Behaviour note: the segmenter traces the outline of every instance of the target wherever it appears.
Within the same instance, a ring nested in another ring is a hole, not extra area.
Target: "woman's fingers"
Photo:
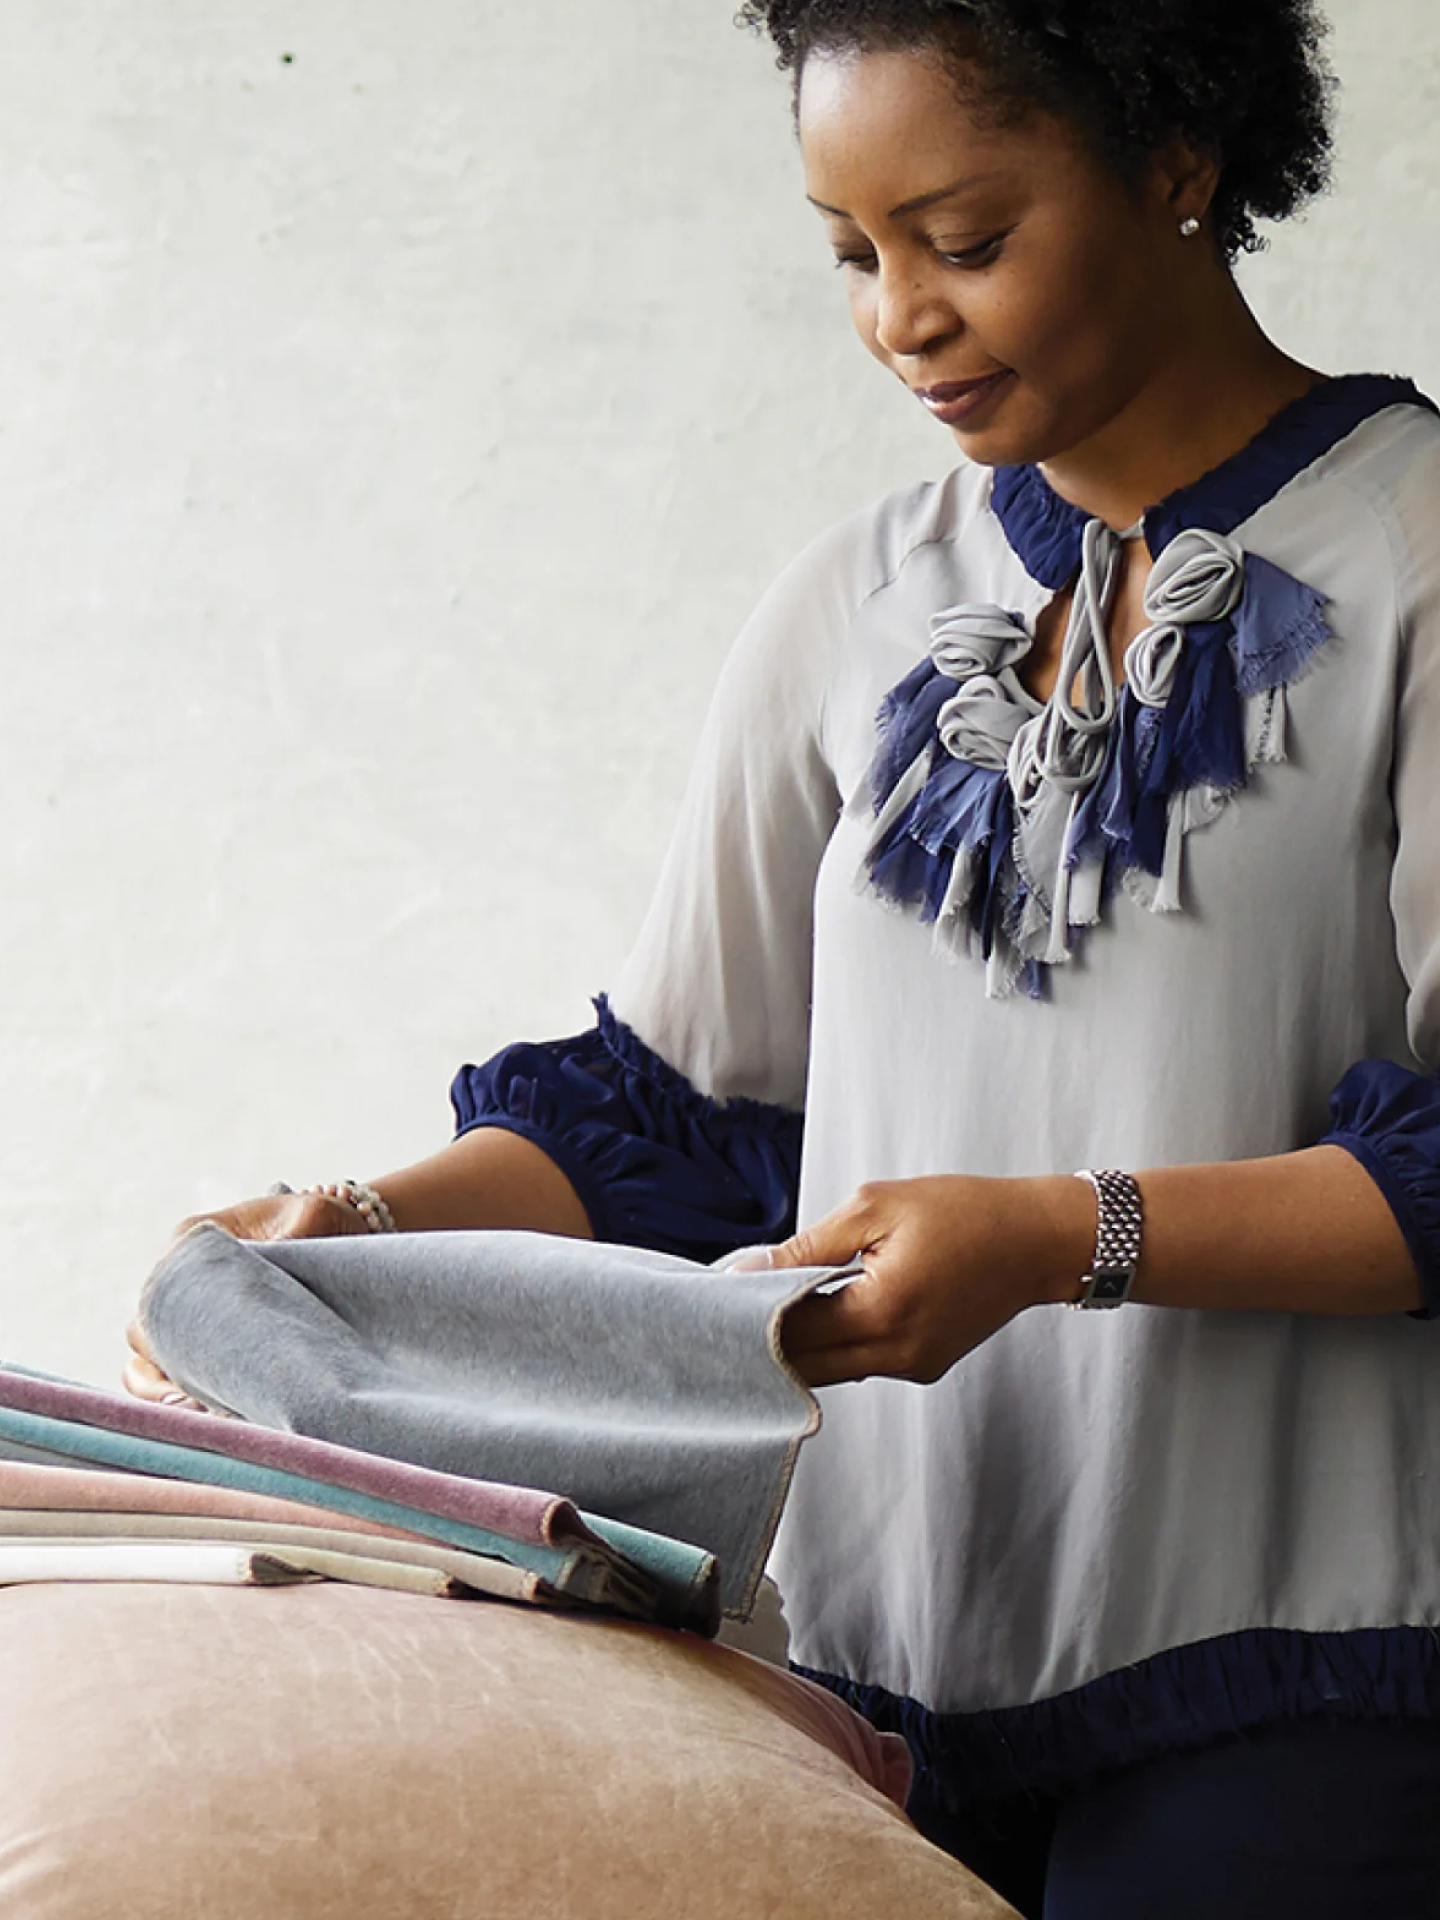
[[[780,1267],[841,1266],[862,1258],[864,1274],[841,1288],[815,1295],[788,1310],[782,1334],[785,1351],[800,1375],[816,1387],[878,1374],[929,1385],[1034,1301],[1028,1277],[1012,1256],[1018,1228],[996,1199],[1005,1184],[951,1175],[869,1184],[841,1208],[776,1249],[773,1264]]]
[[[791,1364],[809,1387],[815,1389],[877,1377],[893,1377],[895,1370],[888,1364],[887,1351],[882,1347],[861,1346],[835,1347],[805,1355],[803,1359],[791,1356]]]
[[[784,1321],[784,1345],[791,1357],[815,1355],[871,1342],[876,1337],[875,1310],[876,1281],[867,1274],[828,1292],[810,1294],[787,1309]]]
[[[133,1353],[122,1374],[122,1383],[126,1391],[134,1397],[153,1404],[177,1407],[195,1411],[205,1411],[203,1404],[190,1396],[166,1376],[151,1362]]]
[[[854,1197],[828,1215],[783,1243],[769,1249],[771,1266],[775,1268],[833,1267],[849,1266],[878,1243],[883,1231],[874,1189],[862,1188]]]
[[[882,1188],[862,1188],[850,1201],[771,1251],[771,1265],[777,1268],[847,1267],[864,1258],[865,1273],[832,1290],[811,1294],[787,1309],[780,1336],[787,1358],[809,1385],[817,1387],[896,1370],[887,1339],[886,1286],[876,1263],[888,1231]]]
[[[812,1294],[787,1309],[781,1326],[781,1342],[785,1355],[800,1377],[813,1388],[861,1377],[883,1369],[877,1364],[865,1364],[874,1357],[856,1322],[858,1317],[846,1298],[861,1284],[856,1281],[831,1294]]]
[[[809,1385],[817,1387],[879,1375],[917,1380],[933,1379],[941,1369],[932,1367],[925,1342],[916,1332],[915,1315],[897,1310],[895,1276],[887,1271],[883,1256],[877,1256],[862,1276],[831,1292],[812,1294],[789,1309],[782,1327],[782,1343],[787,1357]]]
[[[201,1224],[214,1224],[240,1240],[263,1241],[333,1236],[369,1231],[358,1212],[332,1197],[320,1194],[286,1192],[261,1196],[215,1212],[191,1216],[179,1223],[173,1236],[177,1241]],[[121,1376],[125,1391],[144,1401],[202,1411],[209,1411],[167,1377],[155,1361],[139,1323],[133,1320],[127,1328],[127,1340],[132,1352]]]
[[[258,1241],[327,1237],[368,1232],[365,1221],[356,1210],[329,1195],[303,1192],[267,1195],[244,1201],[230,1207],[189,1217],[178,1224],[174,1238],[181,1238],[199,1224],[214,1224],[241,1240]]]
[[[179,1390],[157,1365],[143,1344],[143,1337],[134,1323],[126,1333],[132,1350],[123,1373],[123,1383],[127,1391],[136,1397],[156,1403],[162,1403]]]
[[[131,1395],[151,1403],[182,1407],[192,1410],[204,1410],[202,1403],[194,1399],[172,1381],[155,1362],[146,1337],[138,1322],[132,1320],[125,1333],[132,1352],[122,1374],[122,1385]]]

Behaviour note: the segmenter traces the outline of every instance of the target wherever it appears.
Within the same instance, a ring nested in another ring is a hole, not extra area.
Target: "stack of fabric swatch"
[[[621,1528],[622,1547],[605,1540],[563,1497],[449,1475],[208,1414],[145,1403],[8,1366],[0,1370],[0,1585],[31,1578],[182,1579],[187,1556],[195,1579],[241,1579],[267,1585],[286,1578],[327,1577],[442,1594],[488,1595],[540,1605],[597,1607],[712,1633],[718,1617],[718,1569],[705,1552]],[[212,1552],[160,1552],[185,1545],[228,1548],[236,1564],[228,1574]],[[55,1556],[60,1546],[72,1549],[65,1566]]]
[[[42,1579],[185,1579],[262,1584],[328,1577],[440,1595],[486,1595],[552,1607],[592,1607],[713,1634],[723,1612],[749,1614],[801,1441],[819,1425],[819,1408],[782,1360],[777,1329],[783,1308],[834,1273],[724,1274],[667,1256],[521,1234],[454,1234],[251,1244],[204,1226],[178,1243],[147,1284],[140,1317],[161,1366],[210,1412],[150,1404],[12,1365],[0,1366],[0,1585]]]

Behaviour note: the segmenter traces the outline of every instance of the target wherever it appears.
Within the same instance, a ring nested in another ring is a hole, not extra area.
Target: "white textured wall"
[[[0,806],[0,1352],[103,1380],[113,1376],[127,1308],[173,1217],[269,1183],[379,1170],[443,1140],[449,1072],[510,1037],[579,1028],[638,920],[712,678],[729,636],[769,577],[814,529],[893,484],[947,464],[950,443],[862,358],[800,187],[780,82],[763,49],[731,29],[729,0],[425,0],[0,0]],[[1406,368],[1439,389],[1440,21],[1431,0],[1338,0],[1336,58],[1347,83],[1340,194],[1248,273],[1264,313],[1321,365]]]

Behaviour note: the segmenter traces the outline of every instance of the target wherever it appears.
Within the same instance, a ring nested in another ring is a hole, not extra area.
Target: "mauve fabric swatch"
[[[779,1327],[785,1307],[825,1282],[847,1277],[829,1269],[722,1273],[672,1255],[537,1234],[465,1232],[245,1243],[208,1224],[179,1241],[149,1280],[139,1320],[161,1367],[192,1396],[266,1427],[313,1436],[443,1473],[559,1491],[598,1529],[603,1517],[712,1552],[719,1561],[725,1610],[748,1612],[788,1487],[799,1445],[819,1424],[818,1405],[780,1354]]]

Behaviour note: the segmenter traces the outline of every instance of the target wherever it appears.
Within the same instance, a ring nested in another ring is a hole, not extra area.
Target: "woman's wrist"
[[[348,1179],[314,1185],[303,1191],[334,1201],[353,1212],[369,1232],[395,1233],[399,1230],[391,1209],[378,1189],[371,1184]]]
[[[1002,1183],[1011,1190],[1006,1211],[1010,1218],[1026,1296],[1024,1305],[1072,1304],[1080,1297],[1082,1281],[1091,1268],[1096,1240],[1097,1201],[1093,1187],[1071,1175],[1022,1177]]]

